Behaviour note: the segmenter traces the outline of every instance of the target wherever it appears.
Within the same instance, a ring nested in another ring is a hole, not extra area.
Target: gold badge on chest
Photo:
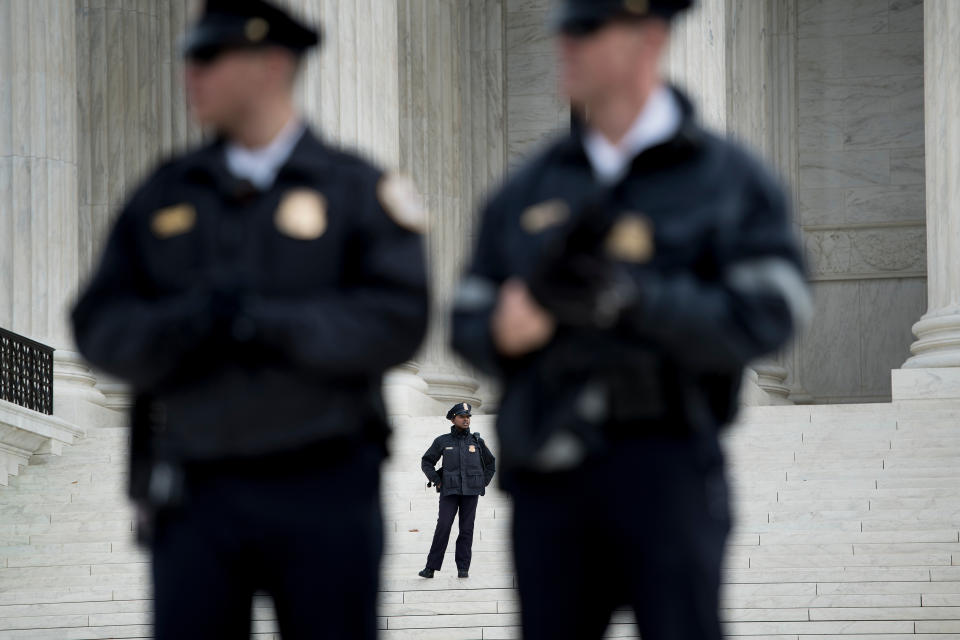
[[[652,258],[655,252],[654,230],[652,221],[641,213],[625,213],[615,223],[608,236],[605,244],[607,255],[616,260],[633,263],[646,263]]]
[[[569,205],[563,199],[553,199],[529,207],[521,214],[520,223],[523,230],[532,235],[539,233],[547,229],[563,223],[570,217]]]
[[[469,452],[472,453],[476,452],[476,448],[475,445],[470,445],[469,448]]]
[[[192,204],[183,203],[157,210],[151,218],[150,227],[153,234],[158,238],[165,239],[184,234],[192,230],[196,223],[196,211]]]
[[[275,223],[278,230],[285,235],[298,240],[313,240],[322,236],[326,231],[328,222],[327,215],[327,202],[325,197],[315,190],[303,188],[290,191],[285,195],[278,208],[275,215]]]

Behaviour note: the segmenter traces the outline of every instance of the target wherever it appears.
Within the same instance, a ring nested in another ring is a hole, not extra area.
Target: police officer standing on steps
[[[459,533],[456,544],[455,560],[459,578],[469,578],[475,518],[480,496],[485,495],[485,488],[491,483],[496,471],[495,458],[478,433],[470,431],[471,405],[463,402],[451,407],[446,416],[453,424],[449,433],[436,438],[422,458],[422,469],[430,484],[435,485],[440,495],[438,520],[426,566],[418,575],[425,578],[434,578],[434,572],[441,569],[454,519],[459,511]],[[439,473],[436,469],[437,461],[443,462]]]
[[[307,128],[293,106],[294,80],[303,54],[318,43],[319,34],[270,3],[259,0],[208,0],[201,18],[185,37],[187,91],[193,117],[215,136],[210,143],[161,165],[132,195],[115,224],[97,272],[77,304],[73,316],[78,347],[94,365],[129,382],[136,394],[132,443],[131,493],[140,513],[140,533],[152,550],[156,640],[249,638],[252,596],[261,589],[273,597],[282,638],[374,638],[382,532],[379,498],[379,473],[388,429],[380,390],[383,371],[412,357],[423,336],[427,318],[427,291],[420,224],[424,218],[409,184],[321,141]]]
[[[453,326],[454,347],[470,361],[501,378],[504,390],[498,423],[503,487],[514,496],[514,548],[525,640],[600,639],[616,606],[633,606],[643,640],[714,640],[721,637],[718,609],[721,562],[730,522],[718,431],[733,419],[745,364],[782,346],[810,310],[798,246],[794,239],[783,192],[767,170],[741,148],[701,127],[686,96],[661,81],[659,71],[672,20],[691,0],[563,0],[554,13],[563,88],[575,110],[574,128],[525,165],[489,202],[483,215],[475,256],[456,297]]]

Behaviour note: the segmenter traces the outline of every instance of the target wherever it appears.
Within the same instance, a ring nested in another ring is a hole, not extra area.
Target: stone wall
[[[802,385],[817,402],[870,401],[890,398],[890,372],[909,356],[910,327],[925,310],[923,68],[922,4],[920,0],[801,0],[798,4],[799,171],[797,178],[800,217],[817,306],[815,322],[803,340],[800,369]]]

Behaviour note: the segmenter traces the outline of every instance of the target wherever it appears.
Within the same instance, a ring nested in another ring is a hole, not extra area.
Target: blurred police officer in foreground
[[[718,594],[722,553],[730,524],[724,470],[717,434],[734,416],[742,372],[748,362],[781,346],[810,309],[798,249],[793,239],[783,192],[765,168],[737,146],[702,128],[687,97],[662,82],[658,72],[670,34],[670,19],[691,4],[690,0],[564,0],[555,15],[562,87],[575,107],[574,129],[523,167],[489,203],[483,215],[476,255],[458,294],[454,317],[454,344],[461,354],[504,380],[499,422],[502,482],[515,498],[514,542],[525,639],[600,639],[614,607],[632,605],[644,640],[719,638]]]
[[[458,403],[449,410],[445,418],[453,423],[449,434],[438,436],[423,456],[421,466],[424,473],[440,494],[438,520],[425,568],[418,574],[425,578],[434,578],[434,572],[441,569],[454,519],[459,511],[459,534],[457,539],[455,559],[459,578],[468,578],[471,561],[474,526],[479,497],[485,494],[485,489],[491,482],[496,471],[495,458],[478,433],[469,431],[472,408],[468,403]],[[437,461],[442,461],[440,472],[436,470]]]
[[[292,105],[294,79],[302,55],[319,41],[318,33],[267,2],[256,0],[208,0],[203,15],[185,38],[187,88],[193,117],[217,136],[211,143],[162,165],[134,192],[115,225],[100,266],[73,313],[79,349],[98,367],[131,383],[135,392],[131,493],[140,510],[141,530],[153,553],[157,640],[249,638],[252,594],[261,589],[273,595],[283,638],[375,638],[375,609],[382,538],[378,489],[387,426],[380,391],[382,372],[412,355],[422,339],[428,312],[421,230],[422,214],[409,185],[353,156],[332,149],[310,132]]]

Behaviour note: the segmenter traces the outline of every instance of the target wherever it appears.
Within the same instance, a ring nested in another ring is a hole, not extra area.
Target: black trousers
[[[520,475],[514,484],[514,548],[525,640],[600,640],[616,607],[627,606],[634,608],[643,640],[719,640],[722,635],[717,611],[723,551],[730,524],[726,483],[719,451],[706,457],[692,441],[653,437],[620,442],[605,458],[568,473]]]
[[[431,569],[439,571],[442,565],[454,519],[459,509],[459,533],[456,543],[455,561],[459,571],[468,571],[471,563],[475,518],[480,496],[449,495],[439,498],[439,512],[437,524],[434,535],[426,566]]]
[[[265,591],[273,598],[283,640],[359,638],[373,640],[377,635],[376,608],[383,534],[379,498],[379,454],[367,450],[324,465],[295,464],[285,471],[282,464],[260,467],[254,463],[237,468],[220,467],[187,476],[188,494],[185,506],[160,514],[152,550],[155,599],[155,640],[249,640],[252,598],[256,591]]]

